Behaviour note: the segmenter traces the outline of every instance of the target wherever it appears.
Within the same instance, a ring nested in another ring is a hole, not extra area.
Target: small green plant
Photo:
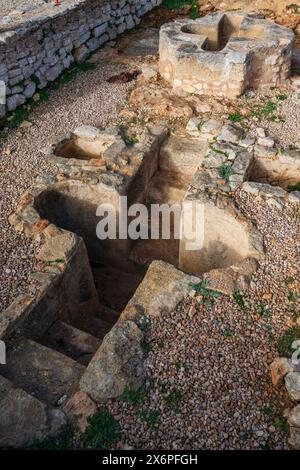
[[[289,10],[294,14],[298,14],[300,11],[300,6],[294,3],[287,6],[288,11]]]
[[[158,428],[158,424],[159,412],[155,410],[148,410],[146,411],[141,411],[139,414],[140,419],[148,425],[153,429],[157,429]]]
[[[126,387],[124,391],[120,397],[118,398],[119,400],[128,402],[132,406],[136,407],[144,403],[145,399],[145,391],[143,387],[141,387],[133,389]]]
[[[271,314],[269,308],[262,302],[258,304],[257,311],[259,315],[263,318],[270,318],[271,316]]]
[[[19,126],[22,122],[28,118],[28,110],[24,107],[19,107],[13,112],[8,123],[8,127],[11,128],[15,128]]]
[[[246,309],[245,299],[245,295],[238,291],[235,291],[232,296],[234,300],[238,306],[242,311],[245,311]]]
[[[227,159],[229,156],[228,152],[223,150],[219,148],[214,146],[213,144],[209,144],[209,149],[218,154],[224,155]]]
[[[31,81],[32,81],[38,86],[40,83],[40,79],[34,74],[30,77]]]
[[[151,326],[151,322],[150,318],[145,315],[140,315],[137,320],[136,322],[140,329],[144,332],[146,332],[150,330]]]
[[[135,136],[130,137],[126,136],[125,135],[124,140],[126,145],[128,146],[132,146],[139,142],[139,139]]]
[[[295,291],[289,290],[288,295],[287,297],[289,302],[292,303],[296,303],[298,301],[299,297],[299,295],[294,292]]]
[[[279,94],[281,95],[277,95],[276,97],[279,101],[283,101],[287,99],[288,97],[288,96],[284,94]]]
[[[233,171],[232,166],[224,162],[223,164],[219,166],[218,171],[220,177],[226,181],[228,181],[230,177],[231,176],[235,174],[234,169]]]
[[[235,112],[230,114],[229,113],[228,118],[229,120],[234,123],[236,122],[240,122],[245,119],[245,116],[243,115],[239,112]]]
[[[163,395],[165,395],[167,392],[168,388],[166,383],[159,380],[158,383],[159,386]]]
[[[88,419],[88,425],[84,433],[80,437],[80,442],[83,449],[88,449],[97,450],[106,449],[119,440],[121,435],[120,428],[118,423],[108,412],[104,411],[97,411],[93,416]]]
[[[288,434],[289,428],[287,421],[284,418],[280,417],[276,417],[278,418],[275,418],[274,423],[273,422],[275,428],[279,430],[283,431]]]
[[[47,89],[43,89],[39,91],[39,101],[42,102],[47,102],[49,100],[50,96],[49,91]]]
[[[234,332],[229,328],[228,327],[225,331],[225,337],[232,337],[234,336]]]
[[[63,259],[58,258],[54,260],[50,260],[46,263],[49,265],[56,264],[60,264],[65,262],[65,260]]]
[[[294,341],[300,339],[300,327],[295,325],[286,330],[281,337],[278,342],[278,349],[279,355],[285,357],[290,358],[293,352],[294,352],[291,346]]]
[[[300,66],[292,65],[291,71],[293,75],[300,75]]]
[[[215,301],[221,294],[220,292],[210,289],[207,286],[207,282],[204,278],[199,284],[195,284],[191,283],[190,286],[196,293],[202,296],[202,299],[201,304],[202,304],[206,307],[210,307],[214,305]]]
[[[267,405],[266,405],[262,408],[262,412],[266,415],[270,415],[272,411],[271,407]]]
[[[76,64],[77,65],[73,67],[75,67],[80,71],[81,71],[85,72],[94,70],[98,67],[97,66],[96,64],[92,62],[87,61],[82,63]]]
[[[296,191],[300,191],[300,181],[298,182],[293,185],[289,185],[287,189],[288,192]]]
[[[198,3],[194,1],[191,5],[191,7],[189,13],[189,17],[192,19],[196,19],[200,17],[201,15],[199,5]]]
[[[266,119],[267,120],[273,122],[280,119],[275,114],[276,109],[277,111],[277,104],[270,100],[268,100],[264,105],[260,106],[261,105],[256,105],[254,106],[252,111],[251,116],[256,118],[258,120]]]
[[[147,339],[145,336],[141,341],[141,347],[143,348],[144,352],[148,354],[148,353],[152,351],[153,347],[152,342]]]
[[[164,400],[167,406],[176,411],[178,411],[178,406],[179,402],[183,399],[183,394],[178,388],[174,387],[164,398]]]
[[[175,367],[178,371],[182,369],[186,369],[186,367],[185,363],[181,362],[176,362],[175,365]]]

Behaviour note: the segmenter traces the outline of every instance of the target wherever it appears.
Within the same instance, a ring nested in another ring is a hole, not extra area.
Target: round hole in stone
[[[54,152],[55,155],[61,157],[69,159],[89,160],[94,159],[102,159],[103,153],[107,148],[112,142],[107,143],[110,144],[105,146],[102,139],[98,139],[91,140],[79,137],[73,135],[73,136],[68,139],[66,139],[59,143]]]
[[[180,242],[180,253],[179,266],[183,271],[198,275],[205,273],[213,269],[226,268],[238,264],[251,255],[251,248],[250,235],[248,231],[247,225],[240,221],[236,214],[232,214],[228,209],[221,209],[210,203],[204,205],[204,235],[202,248],[194,251],[189,249],[186,239]]]

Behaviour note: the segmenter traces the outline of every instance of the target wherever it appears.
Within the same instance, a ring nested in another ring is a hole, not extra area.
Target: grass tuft
[[[101,450],[106,449],[119,440],[121,435],[120,428],[118,423],[108,412],[104,411],[99,411],[89,418],[87,427],[84,433],[80,437],[80,441],[82,449]]]

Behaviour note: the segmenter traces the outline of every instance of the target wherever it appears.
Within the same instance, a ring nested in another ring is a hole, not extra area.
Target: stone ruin
[[[37,244],[35,269],[31,276],[35,287],[15,300],[0,318],[0,338],[6,342],[8,366],[0,365],[0,446],[20,447],[37,438],[55,433],[64,423],[73,399],[78,393],[100,404],[123,393],[125,387],[139,387],[145,383],[144,353],[141,343],[143,336],[143,319],[171,312],[188,293],[190,284],[205,279],[208,287],[229,294],[246,288],[264,255],[263,237],[257,229],[239,210],[231,195],[238,188],[265,199],[268,205],[281,210],[286,202],[299,204],[300,194],[296,191],[288,193],[285,189],[292,181],[288,172],[278,183],[275,165],[287,166],[292,158],[300,158],[293,150],[282,152],[278,149],[262,147],[241,128],[210,119],[199,128],[192,118],[183,134],[172,134],[164,127],[145,127],[139,135],[138,142],[132,142],[123,129],[112,127],[102,130],[88,126],[81,126],[69,134],[58,137],[46,151],[47,156],[60,169],[57,175],[38,178],[35,186],[23,196],[17,209],[9,218],[11,224]],[[129,203],[142,202],[147,205],[188,201],[200,201],[204,207],[205,227],[203,248],[195,251],[186,250],[186,239],[99,240],[94,232],[97,223],[96,208],[100,203],[111,203],[118,212],[120,195],[127,195]],[[225,181],[218,171],[223,164],[233,169]],[[294,178],[300,178],[300,167],[296,166]]]
[[[0,339],[6,341],[9,366],[0,365],[0,447],[21,447],[36,439],[56,433],[65,423],[69,405],[76,394],[81,393],[86,399],[101,403],[121,395],[126,387],[143,387],[146,377],[142,345],[144,319],[171,312],[188,293],[190,284],[205,279],[208,288],[229,294],[246,288],[264,255],[263,236],[237,207],[232,196],[239,189],[264,199],[269,206],[282,210],[286,203],[300,203],[300,192],[285,190],[300,180],[300,156],[298,151],[281,151],[274,146],[269,148],[262,146],[242,128],[210,119],[199,126],[194,118],[189,121],[186,131],[173,134],[163,126],[144,128],[136,141],[127,136],[124,129],[110,127],[103,130],[83,125],[67,135],[59,136],[46,151],[47,158],[59,168],[56,176],[44,175],[22,198],[16,210],[8,219],[13,226],[36,243],[35,266],[32,275],[34,287],[16,299],[0,318]],[[232,13],[210,15],[197,21],[177,21],[160,29],[160,65],[162,76],[171,82],[175,91],[236,96],[249,86],[276,83],[288,76],[294,35],[288,30],[251,15]],[[107,240],[99,240],[94,232],[97,224],[96,207],[104,203],[111,203],[119,213],[119,196],[128,196],[128,205],[139,201],[146,205],[192,201],[201,202],[204,210],[205,227],[203,248],[195,251],[186,250],[186,239]],[[229,178],[223,178],[219,170],[223,166],[230,169]]]
[[[175,93],[183,94],[183,92],[234,98],[242,94],[249,87],[257,89],[265,85],[277,86],[289,76],[291,64],[294,34],[290,29],[277,25],[254,14],[230,11],[225,13],[214,13],[195,20],[180,20],[163,25],[160,30],[159,53],[159,65],[161,76],[171,84]]]

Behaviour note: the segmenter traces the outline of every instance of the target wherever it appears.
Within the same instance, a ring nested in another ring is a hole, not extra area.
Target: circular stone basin
[[[277,86],[288,77],[290,72],[294,34],[292,30],[256,16],[242,12],[229,12],[225,13],[214,13],[196,20],[179,20],[163,25],[160,30],[159,58],[160,73],[173,87],[173,91],[180,93],[184,92],[233,98],[242,94],[248,87],[257,88],[267,85]]]

